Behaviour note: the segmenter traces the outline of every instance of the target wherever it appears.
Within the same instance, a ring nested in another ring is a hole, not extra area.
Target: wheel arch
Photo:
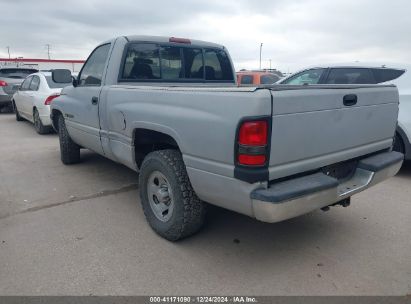
[[[411,144],[409,139],[407,135],[403,129],[398,125],[396,129],[396,134],[398,134],[402,141],[404,148],[405,155],[405,159],[411,159]]]
[[[56,109],[52,109],[50,115],[52,123],[52,126],[57,133],[58,131],[58,119],[61,114],[62,116],[62,112],[60,110]]]
[[[141,127],[143,128],[135,128],[133,131],[132,140],[132,144],[134,149],[134,153],[135,161],[137,168],[140,168],[143,161],[146,155],[151,152],[159,150],[168,149],[173,149],[181,151],[181,148],[174,136],[173,136],[168,133],[147,128]]]

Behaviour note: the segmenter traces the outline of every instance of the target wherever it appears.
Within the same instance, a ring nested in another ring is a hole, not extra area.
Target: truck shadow
[[[182,247],[193,255],[204,254],[204,248],[208,248],[207,252],[211,255],[209,263],[213,263],[213,257],[218,256],[221,263],[233,266],[237,264],[250,263],[264,269],[264,263],[268,261],[280,265],[294,259],[299,260],[302,254],[322,255],[322,249],[332,247],[336,240],[342,240],[342,235],[353,235],[353,238],[358,237],[356,230],[360,230],[361,218],[355,219],[357,222],[350,220],[348,215],[343,221],[340,216],[332,211],[326,213],[318,211],[279,223],[263,223],[252,218],[217,207],[210,206],[206,226],[196,235],[176,243],[176,246]]]
[[[215,206],[209,205],[206,224],[198,233],[188,238],[175,243],[169,243],[159,237],[155,242],[167,243],[170,250],[182,250],[191,255],[204,255],[206,250],[212,259],[216,256],[230,264],[240,263],[256,263],[261,264],[265,261],[275,259],[279,262],[289,259],[290,251],[297,255],[301,252],[306,252],[308,248],[314,252],[319,251],[326,246],[330,246],[343,235],[351,235],[355,238],[358,234],[363,220],[360,215],[356,216],[340,207],[331,208],[329,212],[316,211],[284,222],[270,224],[261,222],[249,217]],[[99,183],[108,175],[116,180],[122,178],[137,181],[138,174],[122,165],[118,164],[92,152],[82,149],[82,161],[78,166],[88,171],[92,168],[104,166],[112,168],[98,175]],[[137,221],[146,221],[139,201],[133,200],[123,203],[132,204],[136,213]],[[110,175],[107,171],[111,171]]]

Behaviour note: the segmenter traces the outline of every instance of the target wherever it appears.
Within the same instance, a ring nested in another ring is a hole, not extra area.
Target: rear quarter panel
[[[249,116],[271,115],[271,96],[269,90],[240,89],[235,87],[231,88],[181,88],[138,86],[124,86],[118,85],[104,88],[100,116],[103,130],[107,131],[107,136],[110,142],[110,147],[114,157],[123,162],[123,156],[113,145],[122,143],[126,145],[132,144],[134,130],[138,128],[145,128],[167,134],[175,139],[183,155],[186,165],[219,174],[232,177],[234,173],[234,144],[237,126],[241,118]]]

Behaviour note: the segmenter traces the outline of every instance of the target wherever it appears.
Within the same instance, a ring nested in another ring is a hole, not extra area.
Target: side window
[[[209,49],[205,49],[204,53],[204,57],[205,67],[204,65],[205,73],[205,80],[220,80],[233,81],[233,75],[231,67],[230,61],[226,53],[222,50]]]
[[[160,79],[160,67],[159,50],[156,44],[152,44],[137,43],[130,45],[127,51],[122,73],[122,79],[137,79],[141,80],[154,79]]]
[[[37,91],[39,87],[40,82],[40,78],[37,76],[33,76],[33,78],[30,84],[29,89],[29,90],[33,91]]]
[[[31,81],[33,77],[31,76],[29,77],[27,77],[24,81],[21,86],[21,89],[25,91],[28,90],[29,90],[30,84]]]
[[[263,84],[272,84],[279,80],[279,77],[273,74],[267,74],[265,75],[261,75],[260,79],[260,83]]]
[[[185,78],[192,79],[204,79],[203,73],[204,67],[202,50],[200,49],[188,48],[184,48],[183,50],[184,64],[185,74]]]
[[[81,71],[79,77],[79,85],[82,86],[89,86],[87,85],[97,86],[101,85],[102,77],[104,70],[105,65],[108,57],[108,53],[110,48],[110,44],[105,44],[95,49],[88,59]]]
[[[372,70],[376,83],[380,83],[390,81],[396,79],[406,72],[405,71],[405,70],[394,69],[386,68],[374,68],[370,70]]]
[[[326,83],[329,84],[374,84],[376,83],[370,70],[366,68],[335,68],[330,70]]]
[[[324,69],[312,69],[310,70],[304,71],[290,78],[283,82],[283,84],[297,85],[312,84],[318,84],[321,77],[324,71]]]
[[[167,80],[176,80],[184,78],[184,72],[182,68],[182,53],[181,48],[177,47],[160,47],[161,69],[161,78]]]
[[[253,84],[253,75],[243,75],[242,74],[240,83],[243,84]]]

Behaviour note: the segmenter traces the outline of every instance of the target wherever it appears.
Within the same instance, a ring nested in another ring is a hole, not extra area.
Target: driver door
[[[84,147],[101,154],[104,154],[100,139],[100,123],[98,114],[100,93],[102,89],[103,76],[108,59],[110,44],[104,44],[96,48],[91,54],[84,65],[78,76],[77,86],[66,88],[67,97],[70,99],[70,104],[64,114],[67,128],[70,135],[75,142]]]

